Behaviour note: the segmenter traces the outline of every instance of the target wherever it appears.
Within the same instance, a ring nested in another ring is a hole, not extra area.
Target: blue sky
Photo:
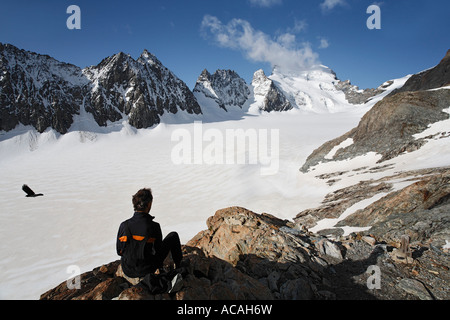
[[[361,88],[376,87],[387,80],[418,72],[436,65],[450,47],[450,2],[446,0],[421,1],[413,0],[387,0],[381,1],[351,0],[176,0],[130,0],[126,1],[58,0],[27,1],[23,0],[0,0],[0,42],[12,44],[20,48],[49,55],[59,60],[83,67],[97,64],[104,58],[122,51],[137,59],[145,48],[154,54],[192,89],[203,68],[213,72],[218,69],[233,69],[249,83],[255,70],[262,68],[269,75],[274,65],[283,65],[287,68],[306,68],[315,63],[321,63],[333,69],[341,80],[349,79]],[[81,30],[70,30],[65,26],[70,14],[66,13],[67,7],[73,4],[81,8]],[[365,12],[372,3],[378,5],[381,12],[381,29],[368,30],[366,22],[371,15]]]

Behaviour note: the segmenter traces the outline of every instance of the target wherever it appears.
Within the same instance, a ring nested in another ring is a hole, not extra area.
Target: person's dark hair
[[[139,190],[134,196],[133,194],[132,200],[133,206],[135,211],[143,211],[147,208],[149,203],[153,201],[153,198],[152,193],[150,188],[146,188]]]

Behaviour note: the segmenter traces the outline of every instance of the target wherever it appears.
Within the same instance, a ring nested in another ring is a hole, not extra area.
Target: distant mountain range
[[[147,128],[159,123],[160,117],[166,112],[175,113],[181,110],[191,114],[200,114],[201,110],[193,94],[186,85],[169,70],[154,56],[145,50],[136,61],[124,52],[106,58],[97,65],[83,69],[70,64],[62,63],[50,57],[22,50],[8,44],[0,44],[0,129],[8,131],[16,127],[19,123],[32,126],[41,133],[50,127],[63,134],[67,132],[73,123],[73,116],[79,114],[82,108],[93,116],[98,125],[105,126],[109,123],[128,118],[129,124],[137,128]]]
[[[362,104],[374,96],[387,90],[391,83],[386,83],[378,89],[361,90],[347,81],[339,81],[332,70],[322,65],[313,70],[299,74],[287,75],[274,70],[272,75],[267,77],[262,70],[255,71],[252,83],[248,84],[233,70],[218,70],[212,74],[205,69],[200,75],[193,91],[146,49],[137,60],[122,52],[104,59],[97,65],[82,69],[71,64],[60,62],[48,56],[26,51],[9,44],[0,44],[0,130],[10,131],[20,124],[34,127],[39,133],[51,128],[62,134],[67,133],[74,124],[74,116],[83,113],[91,114],[98,125],[104,127],[117,121],[126,121],[135,128],[149,128],[160,123],[163,115],[183,112],[189,115],[200,115],[212,108],[217,108],[226,113],[231,111],[260,112],[284,111],[295,109],[317,112],[335,112],[350,104]]]

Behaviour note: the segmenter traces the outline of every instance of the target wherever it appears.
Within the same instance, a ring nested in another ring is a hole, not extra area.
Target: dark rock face
[[[176,114],[180,109],[192,114],[201,114],[201,109],[189,88],[169,70],[154,56],[145,50],[136,61],[128,55],[121,53],[105,59],[98,65],[82,69],[72,65],[59,62],[50,57],[21,50],[11,45],[0,45],[0,130],[9,131],[20,123],[33,126],[41,133],[50,127],[64,135],[73,123],[73,116],[79,114],[81,108],[92,114],[96,122],[101,126],[106,126],[108,122],[117,121],[128,117],[129,124],[139,129],[150,127],[160,122],[160,117],[165,113]]]
[[[89,83],[78,67],[57,61],[50,57],[21,50],[11,45],[0,44],[0,130],[9,131],[20,123],[34,126],[40,133],[51,127],[64,134],[73,122],[73,115],[78,114],[80,106],[83,102],[83,87]]]
[[[349,80],[344,81],[338,81],[335,85],[336,89],[343,91],[346,97],[347,101],[351,104],[362,104],[366,103],[373,97],[380,94],[390,86],[394,82],[389,81],[379,87],[375,89],[372,88],[361,90],[356,86],[351,84]]]
[[[391,95],[395,94],[399,92],[428,90],[431,89],[438,88],[450,85],[450,48],[445,57],[441,60],[439,64],[433,68],[424,71],[418,74],[414,75],[405,83],[403,87],[399,89],[392,92]]]

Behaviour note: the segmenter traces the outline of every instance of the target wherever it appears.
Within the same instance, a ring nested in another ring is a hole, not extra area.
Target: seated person
[[[129,219],[121,223],[118,233],[116,246],[117,254],[121,256],[121,264],[122,270],[128,280],[135,284],[144,278],[146,274],[153,273],[163,266],[163,262],[170,252],[176,268],[179,268],[182,258],[182,254],[180,240],[177,232],[170,232],[163,240],[160,225],[154,221],[154,217],[149,214],[152,204],[153,198],[151,189],[140,189],[132,198],[134,210],[134,215]]]

